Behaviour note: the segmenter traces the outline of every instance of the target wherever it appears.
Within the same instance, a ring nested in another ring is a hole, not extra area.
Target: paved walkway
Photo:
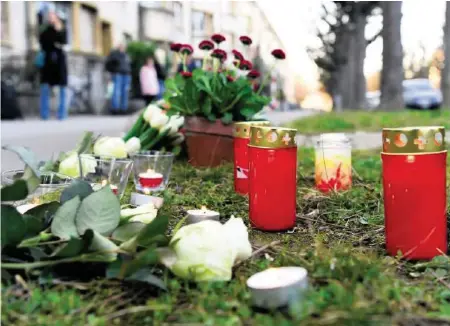
[[[75,116],[63,121],[54,120],[42,121],[37,119],[9,121],[1,121],[1,145],[7,144],[28,147],[36,153],[39,159],[45,160],[57,155],[63,151],[68,151],[74,148],[83,131],[93,131],[96,133],[111,136],[120,136],[133,122],[135,118],[128,116],[113,117],[111,116]],[[277,112],[269,111],[264,116],[275,124],[279,125],[294,120],[315,114],[318,112],[307,110],[297,110],[299,111]],[[22,164],[15,154],[1,150],[1,171],[20,168]]]

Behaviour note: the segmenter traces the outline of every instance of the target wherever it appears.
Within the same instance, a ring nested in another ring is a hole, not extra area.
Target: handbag
[[[45,62],[45,55],[44,51],[39,51],[36,55],[34,62],[34,63],[36,67],[41,68],[44,66]]]

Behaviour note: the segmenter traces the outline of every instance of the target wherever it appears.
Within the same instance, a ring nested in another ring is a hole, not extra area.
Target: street
[[[92,131],[97,134],[112,136],[120,136],[131,123],[131,116],[122,116],[118,117],[104,116],[75,116],[63,121],[54,120],[42,121],[37,119],[29,120],[1,121],[1,145],[7,145],[25,146],[30,148],[42,160],[50,159],[53,155],[57,156],[61,152],[73,149],[84,131]],[[264,116],[274,124],[279,125],[297,119],[311,115],[316,113],[314,111],[304,110],[281,112],[268,112]],[[1,171],[13,169],[22,169],[22,164],[16,154],[1,150]]]

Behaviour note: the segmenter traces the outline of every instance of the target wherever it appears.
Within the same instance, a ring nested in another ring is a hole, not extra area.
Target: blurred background
[[[68,85],[65,100],[70,109],[70,115],[107,113],[109,75],[105,70],[104,60],[120,44],[126,44],[132,67],[132,79],[130,112],[142,107],[137,91],[138,71],[148,53],[153,53],[163,68],[165,77],[175,74],[179,63],[170,51],[170,44],[176,42],[193,44],[195,50],[193,60],[197,67],[202,54],[197,47],[198,43],[216,33],[222,33],[228,41],[224,43],[225,50],[240,49],[239,35],[248,35],[253,38],[252,52],[248,54],[258,70],[265,72],[272,66],[273,59],[270,53],[272,49],[283,48],[288,58],[272,71],[270,83],[264,93],[273,97],[270,109],[282,111],[309,109],[330,111],[387,109],[397,110],[409,107],[430,109],[449,106],[450,68],[444,66],[444,49],[449,47],[449,28],[447,23],[445,38],[445,15],[449,16],[448,3],[442,0],[426,1],[422,0],[385,2],[375,1],[295,1],[285,0],[233,1],[220,0],[216,1],[32,1],[1,1],[1,61],[2,95],[4,84],[9,86],[8,91],[15,92],[22,116],[39,116],[39,71],[34,62],[39,49],[38,35],[41,22],[40,16],[45,8],[54,10],[62,22],[67,33],[67,39]]]

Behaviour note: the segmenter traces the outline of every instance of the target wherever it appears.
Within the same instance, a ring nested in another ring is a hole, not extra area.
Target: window
[[[177,1],[176,1],[174,2],[173,3],[173,7],[174,17],[175,27],[179,29],[182,29],[183,25],[183,7],[181,2]]]
[[[1,41],[3,42],[7,42],[10,40],[10,36],[9,15],[9,2],[5,1],[2,1],[1,4]]]
[[[79,35],[80,41],[80,50],[86,52],[92,53],[96,52],[96,30],[97,32],[96,23],[97,23],[96,16],[96,10],[90,7],[81,4],[80,10],[79,23],[80,31]]]
[[[111,25],[109,22],[103,21],[101,23],[101,29],[102,49],[102,53],[105,57],[106,56],[110,53],[112,46],[112,38]]]
[[[194,10],[192,13],[191,21],[192,23],[191,27],[193,36],[196,37],[203,37],[208,36],[213,33],[212,15],[204,12]]]

